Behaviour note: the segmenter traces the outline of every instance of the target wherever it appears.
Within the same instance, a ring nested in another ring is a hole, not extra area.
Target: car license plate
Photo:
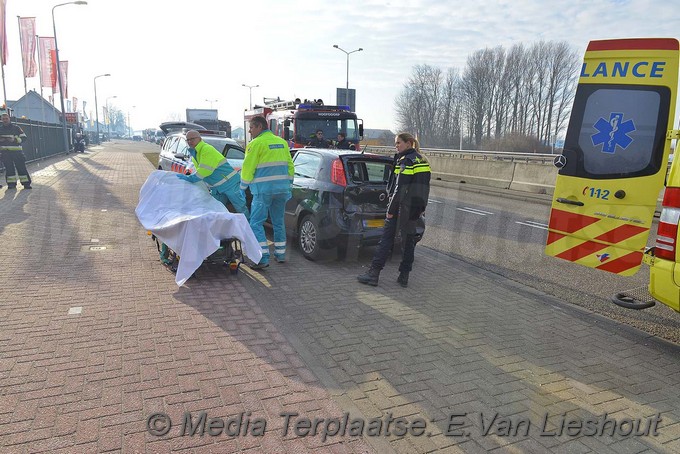
[[[371,220],[366,220],[364,221],[365,227],[372,228],[379,228],[384,227],[384,219],[369,219]]]

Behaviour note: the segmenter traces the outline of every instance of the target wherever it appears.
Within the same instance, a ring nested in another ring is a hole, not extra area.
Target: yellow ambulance
[[[677,38],[639,38],[590,41],[586,51],[565,140],[563,153],[555,158],[555,164],[559,169],[550,216],[545,254],[597,269],[623,275],[632,275],[638,271],[643,261],[651,267],[649,291],[654,299],[680,312],[680,256],[677,252],[678,228],[680,221],[680,160],[674,160],[668,175],[655,248],[646,248],[659,194],[664,185],[672,140],[678,139],[680,131],[673,129],[678,81],[680,47]],[[635,309],[649,307],[655,303],[627,299],[616,303]]]

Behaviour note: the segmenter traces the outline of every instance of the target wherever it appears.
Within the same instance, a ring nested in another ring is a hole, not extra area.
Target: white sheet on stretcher
[[[141,224],[181,257],[176,274],[176,283],[180,286],[184,284],[205,259],[219,248],[220,240],[234,238],[239,239],[244,253],[256,264],[262,257],[261,248],[244,215],[240,213],[230,213],[225,206],[210,195],[204,183],[189,183],[178,178],[177,173],[158,170],[152,172],[140,190],[139,202],[135,212]]]

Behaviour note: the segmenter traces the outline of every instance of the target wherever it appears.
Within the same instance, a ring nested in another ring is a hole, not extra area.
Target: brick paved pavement
[[[680,452],[679,348],[566,304],[517,284],[425,248],[418,249],[409,289],[401,289],[395,281],[397,261],[388,264],[378,288],[359,285],[354,278],[369,261],[364,253],[341,262],[328,259],[312,264],[291,247],[290,260],[259,273],[248,270],[234,277],[218,266],[203,266],[184,288],[176,288],[173,275],[160,266],[155,248],[133,215],[139,189],[152,167],[139,151],[156,151],[146,144],[115,142],[89,154],[64,157],[31,167],[35,190],[0,191],[0,321],[0,453],[308,452]],[[349,412],[350,428],[357,430],[358,419],[401,417],[415,425],[420,417],[427,426],[423,434],[367,436],[301,436],[291,432],[282,437],[284,410],[312,418],[340,418]],[[242,413],[252,422],[247,436],[180,436],[183,417],[189,411],[194,425],[202,412],[224,422]],[[600,417],[606,413],[619,434],[587,436],[588,430],[571,429],[555,435],[563,420],[588,420],[597,431]],[[154,436],[147,431],[147,417],[165,412],[174,423],[168,435]],[[660,413],[657,435],[625,435],[631,428],[643,433]],[[266,422],[265,436],[253,436],[258,430]],[[78,306],[83,313],[69,315]]]

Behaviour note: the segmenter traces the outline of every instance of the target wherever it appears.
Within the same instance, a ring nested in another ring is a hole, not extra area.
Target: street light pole
[[[96,138],[95,143],[100,144],[99,126],[98,113],[97,92],[96,79],[100,77],[106,77],[111,75],[109,74],[103,74],[94,77],[94,86],[95,102],[96,124]]]
[[[345,53],[346,55],[346,105],[349,105],[349,81],[348,83],[349,77],[349,55],[356,52],[363,51],[363,48],[359,48],[355,50],[348,52],[341,48],[336,44],[337,45],[333,45],[333,47]]]
[[[62,119],[62,129],[65,152],[69,153],[69,143],[67,133],[65,111],[63,89],[64,89],[61,71],[57,38],[56,25],[54,13],[55,8],[69,4],[82,5],[87,5],[86,1],[79,0],[55,5],[52,9],[53,31],[55,43],[55,51],[57,71],[59,88]]]
[[[115,95],[106,98],[106,108],[107,124],[107,139],[109,142],[111,138],[110,133],[110,128],[111,116],[110,114],[108,100],[113,98],[117,98],[117,96]]]
[[[249,88],[249,109],[252,110],[252,88],[256,88],[259,87],[259,83],[258,85],[250,85],[242,84],[242,86]]]
[[[214,99],[216,100],[205,99],[205,101],[210,103],[210,107],[212,110],[213,106],[213,102],[215,102],[215,103],[219,101],[220,100]]]

